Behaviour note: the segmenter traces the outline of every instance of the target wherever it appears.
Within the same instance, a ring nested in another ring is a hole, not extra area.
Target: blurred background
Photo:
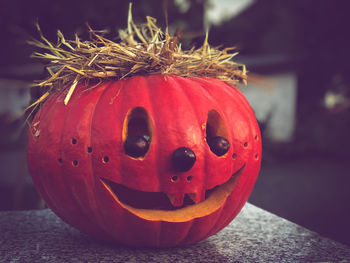
[[[235,59],[246,64],[250,73],[249,86],[241,88],[254,108],[263,136],[263,156],[260,176],[249,201],[253,204],[335,240],[350,245],[350,70],[349,63],[350,37],[347,29],[350,23],[346,0],[324,0],[316,1],[294,0],[223,0],[219,1],[209,0],[168,0],[169,29],[173,33],[178,27],[183,30],[183,47],[199,46],[203,43],[205,31],[209,29],[209,43],[214,46],[221,45],[225,47],[236,46],[241,54]],[[68,39],[72,39],[76,31],[82,39],[87,38],[85,22],[89,22],[93,29],[109,29],[111,37],[116,39],[118,28],[126,28],[128,1],[108,0],[92,1],[63,0],[57,1],[35,0],[1,0],[0,5],[0,59],[0,210],[39,209],[45,207],[35,190],[27,169],[25,155],[27,127],[23,110],[31,101],[30,83],[45,76],[44,67],[41,63],[29,58],[34,49],[25,42],[33,37],[38,38],[34,23],[38,21],[46,37],[55,42],[57,29],[61,30]],[[165,25],[164,13],[159,1],[153,0],[134,1],[133,14],[135,22],[143,22],[146,15],[157,17],[160,25]]]

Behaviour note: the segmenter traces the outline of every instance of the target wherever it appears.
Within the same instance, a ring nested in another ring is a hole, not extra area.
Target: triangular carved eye
[[[145,156],[149,149],[152,138],[152,124],[149,116],[144,108],[140,107],[136,107],[130,111],[127,115],[125,122],[124,120],[123,133],[124,149],[125,153],[131,157],[137,158],[141,158]]]
[[[223,120],[217,111],[213,110],[208,111],[208,116],[206,126],[206,140],[208,144],[211,151],[218,156],[222,156],[228,152],[230,145],[230,144],[227,138],[227,132],[225,124]]]

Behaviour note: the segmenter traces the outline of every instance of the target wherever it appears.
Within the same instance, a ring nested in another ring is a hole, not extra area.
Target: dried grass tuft
[[[106,32],[94,30],[87,24],[91,40],[81,41],[76,34],[74,40],[66,40],[62,33],[58,30],[58,40],[56,44],[49,42],[41,32],[39,25],[37,27],[41,39],[29,41],[30,44],[47,51],[43,53],[36,52],[31,56],[42,60],[48,64],[47,69],[50,75],[47,79],[34,83],[33,86],[48,87],[48,91],[29,107],[32,107],[43,101],[52,91],[60,87],[71,87],[64,102],[66,105],[77,84],[81,80],[99,79],[100,81],[110,79],[118,80],[137,75],[161,74],[168,75],[177,75],[185,77],[194,77],[198,76],[216,78],[232,84],[246,83],[247,76],[245,66],[232,61],[232,58],[238,54],[233,47],[220,50],[209,45],[206,37],[202,47],[197,49],[183,50],[179,41],[181,37],[179,33],[173,36],[169,35],[168,30],[164,33],[156,24],[156,19],[148,16],[146,18],[146,23],[137,25],[133,22],[130,5],[128,17],[128,27],[124,30],[119,30],[120,41],[118,43],[110,40],[104,36]]]

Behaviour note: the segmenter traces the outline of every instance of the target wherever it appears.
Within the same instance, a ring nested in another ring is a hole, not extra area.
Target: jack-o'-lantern
[[[240,91],[229,83],[210,77],[183,76],[162,73],[141,75],[136,74],[124,79],[77,81],[73,85],[51,91],[32,122],[29,131],[28,161],[31,174],[39,192],[50,208],[65,221],[84,232],[104,240],[112,240],[126,245],[163,247],[195,243],[221,230],[237,215],[249,197],[259,171],[261,155],[261,137],[253,111]]]

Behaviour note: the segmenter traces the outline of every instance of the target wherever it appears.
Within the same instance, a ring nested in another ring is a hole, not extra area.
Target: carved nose
[[[196,156],[194,152],[189,148],[185,147],[180,147],[173,152],[172,159],[172,164],[175,171],[180,172],[185,172],[190,170],[193,166],[196,160]]]

